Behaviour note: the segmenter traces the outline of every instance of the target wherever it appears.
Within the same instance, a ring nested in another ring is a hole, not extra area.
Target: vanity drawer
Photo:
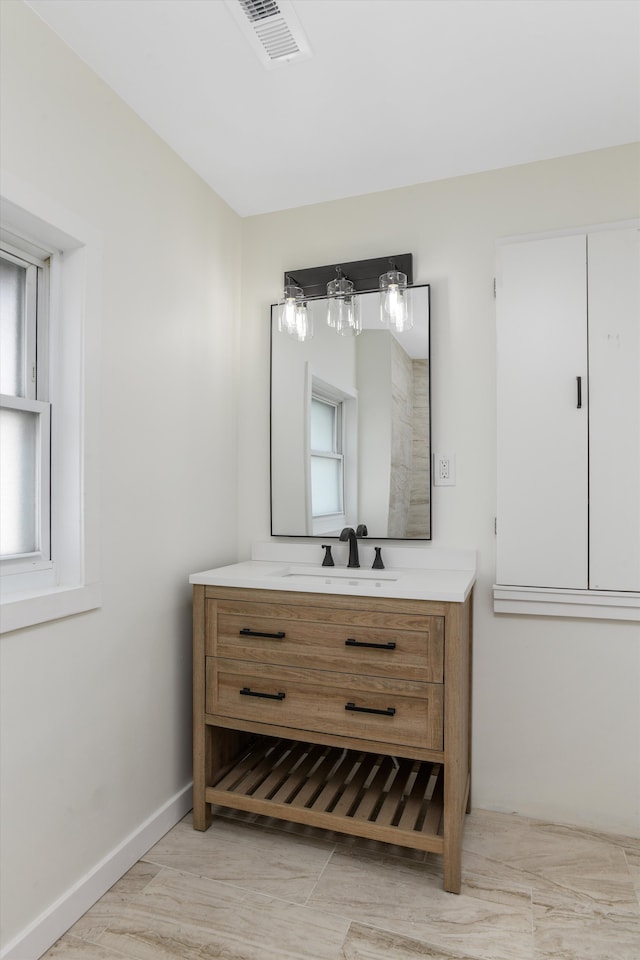
[[[407,681],[257,664],[250,662],[208,657],[206,668],[206,713],[215,715],[349,737],[437,750],[443,750],[443,685],[414,681]]]
[[[379,676],[438,683],[443,683],[444,617],[374,612],[358,609],[339,609],[290,604],[225,600],[208,600],[206,614],[207,655],[225,658]]]

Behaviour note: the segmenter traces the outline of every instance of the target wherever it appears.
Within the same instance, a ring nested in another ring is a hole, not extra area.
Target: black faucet
[[[347,567],[351,568],[360,568],[358,552],[357,537],[366,537],[368,532],[365,524],[359,524],[355,532],[352,527],[344,527],[339,537],[340,541],[349,541],[349,555]]]

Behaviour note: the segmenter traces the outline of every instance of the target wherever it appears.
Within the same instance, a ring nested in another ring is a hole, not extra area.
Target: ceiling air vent
[[[230,11],[262,63],[269,69],[277,66],[310,58],[311,50],[290,0],[231,0],[225,0],[226,5]]]

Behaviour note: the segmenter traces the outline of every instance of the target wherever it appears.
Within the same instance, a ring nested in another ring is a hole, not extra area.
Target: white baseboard
[[[8,944],[0,953],[0,960],[36,960],[86,912],[110,887],[184,816],[188,813],[192,806],[192,786],[190,782],[153,814],[91,870]]]

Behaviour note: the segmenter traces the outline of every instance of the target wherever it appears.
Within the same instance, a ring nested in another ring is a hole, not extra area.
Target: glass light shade
[[[313,335],[313,322],[304,299],[304,291],[300,287],[293,285],[286,285],[284,289],[282,298],[278,304],[278,331],[285,333],[299,341],[310,339]]]
[[[328,303],[327,320],[328,325],[334,329],[342,336],[357,336],[362,330],[361,322],[359,299],[354,293],[354,287],[353,282],[341,277],[328,283],[327,288]]]
[[[413,316],[411,290],[407,286],[407,275],[397,270],[391,270],[379,277],[380,293],[380,322],[385,326],[391,327],[398,332],[406,331],[413,326]]]

